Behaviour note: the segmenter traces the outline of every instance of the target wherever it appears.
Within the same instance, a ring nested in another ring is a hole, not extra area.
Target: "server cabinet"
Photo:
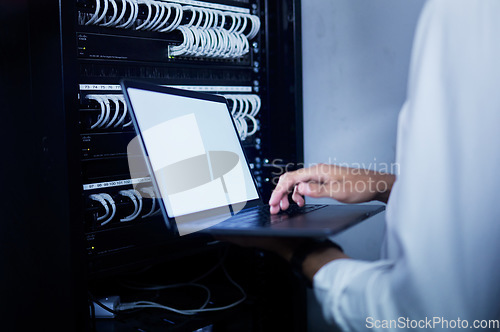
[[[12,206],[20,212],[7,214],[6,220],[17,221],[21,226],[8,225],[6,229],[14,234],[3,243],[25,249],[4,252],[6,263],[16,261],[18,275],[30,274],[39,281],[35,284],[27,283],[20,294],[34,296],[37,309],[27,303],[12,312],[35,312],[46,323],[55,312],[60,313],[54,323],[63,330],[90,330],[94,327],[88,310],[89,292],[106,290],[119,277],[148,267],[165,272],[165,267],[183,268],[217,256],[227,245],[214,242],[210,237],[194,235],[177,238],[168,233],[148,186],[148,177],[130,178],[126,151],[128,143],[135,135],[118,83],[122,77],[222,95],[227,97],[255,177],[264,199],[268,199],[281,166],[302,162],[302,117],[300,35],[300,1],[240,0],[196,1],[192,0],[83,0],[55,1],[6,3],[2,21],[5,33],[2,37],[3,51],[5,110],[10,117],[5,132],[9,158],[13,161],[4,174],[23,173],[21,180],[11,177],[6,183],[24,204]],[[277,322],[285,312],[274,311],[264,305],[266,292],[275,285],[266,283],[273,273],[286,275],[289,271],[271,258],[259,251],[252,254],[232,247],[227,261],[233,261],[235,273],[249,272],[242,280],[253,291],[252,300],[264,307],[261,311],[249,310],[246,320],[254,322],[252,331],[287,325]],[[290,295],[282,288],[280,295],[287,310],[291,309]],[[239,257],[246,257],[248,263],[243,268]],[[135,183],[142,183],[140,191],[132,189]],[[18,283],[22,280],[13,278],[6,281]],[[17,51],[7,55],[8,49]]]

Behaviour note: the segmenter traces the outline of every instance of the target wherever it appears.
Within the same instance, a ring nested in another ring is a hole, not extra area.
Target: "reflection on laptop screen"
[[[152,168],[169,217],[172,218],[220,207],[243,203],[259,197],[230,116],[225,103],[132,88],[127,88],[128,93]]]

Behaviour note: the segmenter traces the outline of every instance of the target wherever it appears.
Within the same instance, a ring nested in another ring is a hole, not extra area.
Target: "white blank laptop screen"
[[[133,88],[127,88],[128,93],[143,139],[168,216],[172,218],[219,207],[250,201],[259,197],[226,105],[220,102],[204,100]]]

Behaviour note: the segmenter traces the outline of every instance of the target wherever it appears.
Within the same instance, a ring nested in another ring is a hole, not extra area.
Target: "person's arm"
[[[300,206],[305,204],[304,196],[315,197],[329,197],[344,203],[361,203],[376,200],[387,203],[392,187],[396,179],[393,174],[383,173],[370,170],[343,167],[335,165],[318,164],[314,166],[283,174],[280,178],[278,183],[270,198],[269,202],[271,213],[277,213],[281,210],[285,210],[289,207],[288,194],[293,192],[292,199]]]
[[[289,207],[288,195],[293,189],[292,199],[300,206],[304,205],[304,196],[317,197],[329,197],[344,203],[358,203],[376,200],[386,203],[396,179],[393,174],[377,172],[371,170],[350,168],[333,165],[318,164],[314,166],[283,174],[270,198],[271,213],[278,213],[280,209],[285,210]],[[257,237],[230,237],[228,238],[219,238],[239,245],[249,247],[256,247],[275,252],[290,263],[294,251],[305,239],[292,239]],[[338,258],[350,258],[340,250],[333,248],[328,248],[310,253],[304,260],[302,268],[305,276],[312,281],[314,276],[324,265]]]

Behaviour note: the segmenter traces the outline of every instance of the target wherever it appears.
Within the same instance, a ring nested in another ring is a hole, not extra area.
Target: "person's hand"
[[[290,262],[295,249],[307,239],[305,238],[298,238],[266,237],[244,236],[215,236],[215,239],[222,241],[229,242],[236,245],[244,247],[256,248],[276,253],[287,261]],[[302,267],[304,275],[311,280],[321,267],[333,260],[343,258],[350,258],[341,251],[335,248],[326,248],[311,253],[305,259]]]
[[[300,207],[305,204],[304,196],[315,197],[329,197],[343,203],[359,203],[378,200],[386,203],[395,180],[395,176],[391,174],[377,172],[369,170],[343,167],[334,165],[319,164],[314,166],[297,170],[298,171],[288,172],[280,176],[279,181],[271,196],[269,202],[271,214],[275,214],[282,210],[288,209],[289,205],[288,194],[292,193],[292,198]]]

